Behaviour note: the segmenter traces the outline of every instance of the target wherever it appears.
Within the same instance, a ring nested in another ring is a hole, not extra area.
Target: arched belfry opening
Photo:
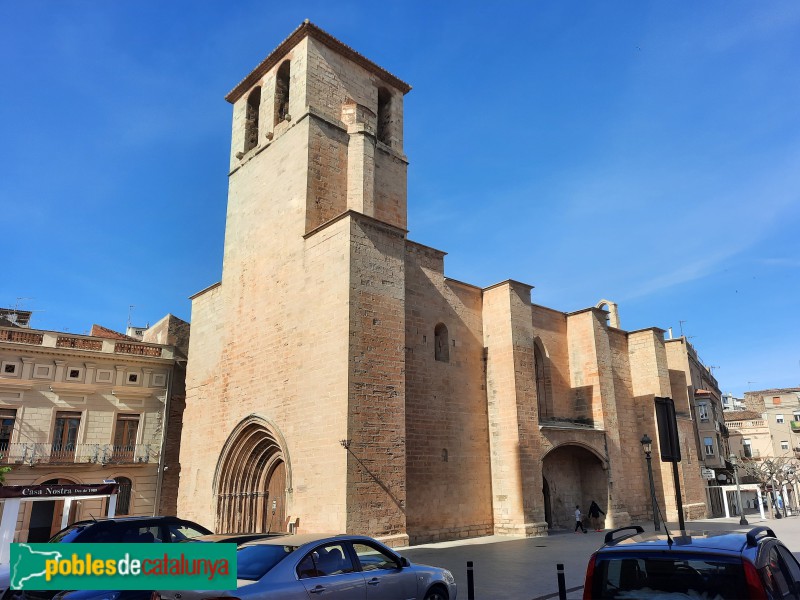
[[[291,473],[285,441],[276,426],[267,419],[256,415],[251,415],[238,424],[225,443],[216,468],[214,486],[216,505],[215,530],[222,532],[236,532],[257,533],[286,530],[288,492],[291,488]]]
[[[286,60],[279,67],[276,75],[275,90],[274,117],[274,123],[275,125],[289,118],[290,80],[290,61]]]
[[[377,133],[378,140],[388,145],[391,143],[391,124],[392,118],[391,93],[385,88],[382,87],[378,89]]]
[[[256,87],[250,94],[247,99],[245,121],[245,134],[244,153],[257,146],[259,137],[259,114],[261,99],[261,87]]]

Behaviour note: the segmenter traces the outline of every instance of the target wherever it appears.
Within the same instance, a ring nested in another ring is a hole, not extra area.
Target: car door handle
[[[373,578],[366,583],[369,585],[374,585],[372,586],[379,584],[380,580],[379,578]]]
[[[324,592],[326,588],[324,586],[318,585],[316,587],[310,590],[310,593],[314,594],[318,594]]]

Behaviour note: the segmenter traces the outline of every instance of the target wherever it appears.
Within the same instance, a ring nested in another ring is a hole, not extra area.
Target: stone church
[[[572,527],[575,504],[585,509],[593,498],[607,511],[606,528],[651,518],[647,469],[639,439],[647,432],[654,440],[654,456],[659,456],[652,398],[677,395],[662,329],[620,330],[616,305],[608,301],[570,314],[533,303],[532,286],[509,279],[485,289],[444,276],[444,252],[409,240],[407,217],[407,167],[403,144],[403,100],[410,86],[309,22],[303,23],[226,96],[233,108],[228,207],[221,281],[194,295],[180,472],[178,513],[221,531],[343,531],[374,535],[393,545],[494,534],[545,535],[550,527]],[[684,510],[689,517],[707,514],[688,400],[677,406],[684,458],[680,466]],[[669,519],[677,518],[671,466],[655,459],[656,488]]]

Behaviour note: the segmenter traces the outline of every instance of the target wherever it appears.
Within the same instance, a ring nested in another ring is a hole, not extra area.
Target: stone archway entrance
[[[608,486],[606,472],[603,467],[603,463],[597,455],[584,447],[574,444],[566,444],[552,450],[543,458],[543,477],[547,484],[543,491],[545,507],[550,506],[548,523],[554,528],[573,528],[575,523],[574,514],[576,505],[586,514],[592,500],[596,501],[604,512],[608,512]]]
[[[216,531],[223,533],[259,533],[271,531],[285,531],[287,518],[287,491],[290,487],[287,455],[284,442],[276,427],[262,417],[252,415],[240,423],[231,434],[225,444],[217,466],[215,477],[216,515]]]

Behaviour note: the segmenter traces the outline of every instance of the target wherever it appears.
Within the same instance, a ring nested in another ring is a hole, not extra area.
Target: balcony
[[[791,430],[794,432],[800,432],[800,421],[796,420],[792,420],[790,423]]]
[[[794,450],[794,454],[795,458],[800,459],[800,447],[795,447]]]
[[[174,347],[143,342],[125,341],[72,334],[33,330],[22,330],[10,327],[0,327],[0,342],[6,342],[50,348],[72,349],[109,354],[118,354],[157,358],[174,359]]]
[[[153,461],[152,444],[139,444],[128,446],[115,446],[108,444],[72,444],[32,443],[12,443],[0,447],[1,463],[33,466],[38,465],[114,464],[145,464]]]

